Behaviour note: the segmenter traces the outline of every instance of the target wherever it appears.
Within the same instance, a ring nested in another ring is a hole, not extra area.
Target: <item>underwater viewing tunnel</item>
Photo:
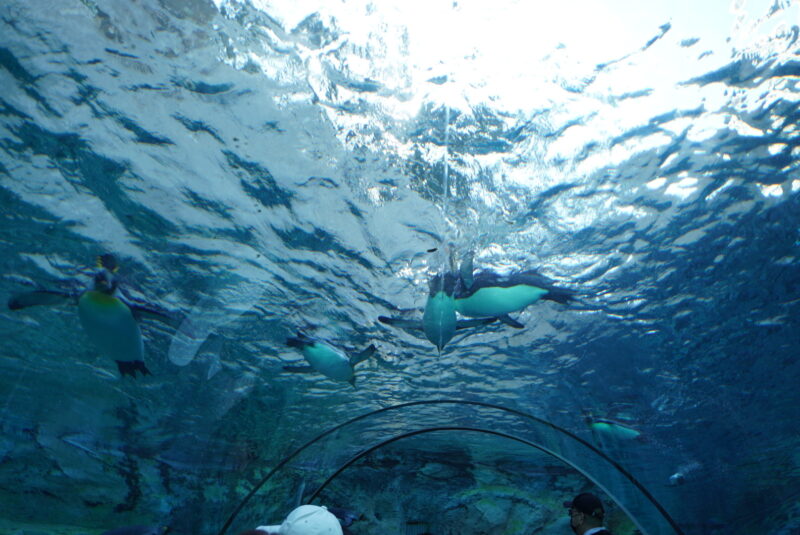
[[[484,501],[484,507],[477,506],[478,517],[492,518],[486,500],[507,500],[525,502],[524,512],[494,514],[495,530],[512,521],[518,531],[528,523],[532,528],[566,514],[562,502],[572,497],[568,490],[551,487],[556,477],[563,478],[570,470],[595,485],[613,504],[609,517],[616,517],[617,533],[627,533],[626,518],[644,535],[684,535],[677,523],[647,487],[607,454],[585,440],[549,422],[517,410],[480,402],[443,399],[403,403],[366,413],[327,430],[292,452],[257,482],[220,529],[217,535],[235,534],[284,515],[294,507],[306,503],[330,506],[347,510],[350,497],[356,491],[369,492],[376,507],[405,513],[392,516],[396,525],[382,524],[380,514],[370,517],[362,512],[351,512],[368,532],[417,533],[406,526],[417,525],[434,533],[472,533],[479,521],[470,521],[463,509],[476,506],[469,501]],[[468,470],[478,464],[490,472],[506,470],[517,476],[516,487],[486,484],[483,497]],[[401,444],[401,451],[416,451],[424,460],[420,466],[409,468],[397,454],[381,457],[383,450]],[[437,479],[447,480],[451,491],[460,477],[467,493],[460,500],[431,483]],[[409,504],[409,494],[416,494],[418,503]]]
[[[0,4],[0,429],[0,535],[165,535],[232,535],[283,519],[299,504],[318,504],[344,511],[346,535],[566,535],[582,512],[563,503],[585,491],[602,497],[613,535],[797,535],[800,531],[800,167],[800,3],[796,0],[559,0],[2,0]]]

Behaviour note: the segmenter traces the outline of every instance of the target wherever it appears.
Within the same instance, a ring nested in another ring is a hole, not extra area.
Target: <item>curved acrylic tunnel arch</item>
[[[312,493],[303,499],[303,503],[313,503],[319,500],[328,486],[348,469],[374,452],[402,440],[430,433],[445,432],[474,433],[486,434],[506,440],[519,443],[542,452],[568,464],[557,455],[538,445],[522,438],[496,431],[472,427],[443,426],[416,430],[393,437],[362,451],[341,466],[332,474]],[[644,533],[652,533],[643,529],[642,523],[637,521],[624,506],[618,503],[620,507],[637,526]],[[669,522],[671,519],[668,514],[649,493],[642,487],[659,510]],[[593,478],[591,474],[581,473],[588,479],[592,481],[609,495],[611,500],[616,501],[600,483]],[[682,533],[678,527],[674,525],[674,533]],[[318,504],[323,505],[328,502],[322,501]]]
[[[632,519],[643,533],[649,535],[682,535],[682,530],[651,493],[625,468],[602,451],[583,439],[542,419],[519,411],[481,402],[453,400],[426,400],[387,407],[357,417],[325,431],[293,452],[264,476],[244,498],[219,531],[223,535],[235,522],[236,530],[250,529],[271,519],[279,519],[295,506],[319,495],[329,483],[359,459],[387,445],[406,438],[436,431],[453,431],[467,433],[483,433],[532,447],[562,461],[587,477],[601,489]],[[307,487],[317,489],[308,497],[304,498]],[[264,496],[256,500],[252,499],[259,491]]]

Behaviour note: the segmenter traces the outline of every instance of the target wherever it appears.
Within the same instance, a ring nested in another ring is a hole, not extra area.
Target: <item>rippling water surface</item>
[[[631,470],[688,533],[793,533],[800,528],[800,459],[798,455],[800,171],[800,6],[789,0],[686,3],[580,2],[299,2],[256,0],[8,1],[0,7],[0,187],[3,296],[36,287],[72,290],[89,285],[96,255],[116,254],[124,286],[131,294],[190,318],[194,338],[177,340],[174,327],[143,322],[148,378],[119,378],[114,362],[93,349],[72,306],[3,311],[0,323],[0,495],[3,529],[15,534],[34,524],[56,533],[100,532],[120,525],[171,521],[185,529],[213,534],[253,483],[285,454],[328,427],[370,410],[419,399],[454,398],[504,405],[544,418],[605,450]],[[573,305],[539,301],[517,316],[523,330],[497,323],[458,335],[440,355],[425,338],[377,323],[379,315],[421,317],[430,277],[448,263],[448,250],[457,259],[474,250],[476,267],[504,271],[534,268],[576,293]],[[353,351],[375,343],[379,357],[358,365],[356,388],[315,375],[284,372],[303,360],[284,340],[299,330]],[[642,431],[643,442],[610,445],[591,433],[583,420],[587,414],[624,421]],[[687,471],[683,485],[670,486],[670,475]],[[329,451],[321,463],[344,461]]]

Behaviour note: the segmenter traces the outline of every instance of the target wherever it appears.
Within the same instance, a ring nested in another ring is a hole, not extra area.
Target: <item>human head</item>
[[[261,526],[256,529],[269,533],[276,533],[280,535],[343,535],[341,526],[337,518],[324,507],[312,505],[303,505],[293,510],[280,526]]]
[[[570,501],[564,502],[564,506],[569,509],[570,521],[570,525],[573,531],[577,534],[581,534],[592,528],[602,526],[604,514],[604,509],[602,503],[598,497],[590,493],[583,493],[578,495]]]

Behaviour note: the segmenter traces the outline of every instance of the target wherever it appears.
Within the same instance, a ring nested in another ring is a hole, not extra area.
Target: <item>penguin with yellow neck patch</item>
[[[142,317],[149,317],[173,325],[173,319],[170,315],[149,305],[135,303],[120,290],[117,274],[119,266],[114,255],[104,254],[98,258],[97,268],[91,288],[80,292],[68,292],[49,290],[38,290],[21,293],[14,296],[8,301],[8,309],[15,310],[41,305],[54,305],[76,301],[82,326],[90,339],[102,353],[115,359],[121,376],[129,375],[135,378],[137,372],[147,376],[151,374],[144,362],[144,346],[140,328],[137,320]]]

